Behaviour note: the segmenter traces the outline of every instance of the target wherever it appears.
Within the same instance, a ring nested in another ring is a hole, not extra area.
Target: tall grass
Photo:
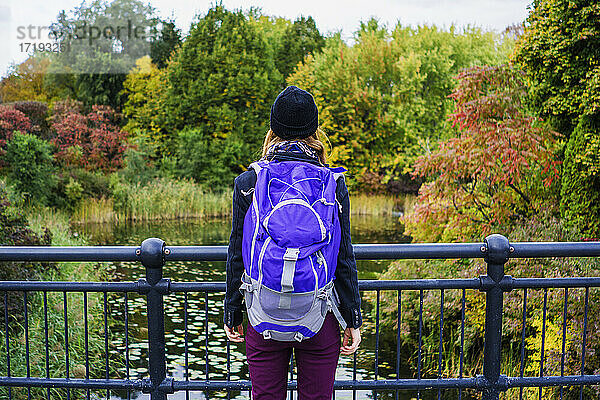
[[[415,200],[415,196],[411,195],[390,196],[386,195],[355,194],[351,193],[351,213],[357,215],[391,215],[395,213],[408,211],[413,207]]]
[[[103,295],[99,293],[89,293],[85,299],[83,293],[43,292],[28,292],[21,297],[28,314],[5,316],[4,293],[0,294],[1,313],[0,346],[0,374],[8,376],[7,340],[9,351],[11,376],[54,377],[64,378],[68,376],[72,378],[85,378],[87,373],[93,378],[103,378],[105,374],[104,308]],[[28,209],[29,227],[40,233],[44,227],[48,227],[53,234],[52,244],[74,246],[87,244],[86,239],[73,234],[69,226],[69,217],[67,213],[47,208]],[[91,281],[106,280],[107,276],[106,270],[93,263],[58,263],[56,268],[47,269],[42,279],[50,281]],[[62,389],[22,388],[13,388],[1,387],[0,398],[9,398],[9,392],[13,399],[38,398],[46,398],[48,390],[52,398],[66,398],[66,391]],[[114,373],[122,363],[113,359],[109,364],[109,372]],[[74,398],[85,398],[85,391],[72,390],[70,395]],[[87,310],[88,332],[86,345],[84,302],[87,301]],[[114,323],[110,316],[107,321]],[[65,337],[65,324],[68,329]],[[111,334],[109,329],[109,344]]]
[[[148,220],[163,220],[187,218],[195,218],[230,215],[231,211],[232,192],[229,190],[214,192],[207,190],[190,180],[177,180],[160,178],[143,185],[138,183],[132,184],[121,182],[116,185],[114,192],[114,198],[88,199],[81,202],[72,215],[72,222],[109,222],[129,220],[133,221]]]

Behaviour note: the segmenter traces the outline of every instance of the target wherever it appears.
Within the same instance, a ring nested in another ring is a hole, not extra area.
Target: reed
[[[404,212],[409,209],[414,205],[414,196],[410,195],[402,195],[396,196],[363,194],[365,193],[355,194],[350,193],[351,210],[351,214],[358,215],[390,215]]]
[[[231,211],[231,191],[227,190],[217,193],[205,190],[199,185],[190,180],[157,179],[143,186],[138,184],[130,185],[125,206],[117,210],[116,219],[139,220],[162,220],[184,218],[194,218],[229,215]]]

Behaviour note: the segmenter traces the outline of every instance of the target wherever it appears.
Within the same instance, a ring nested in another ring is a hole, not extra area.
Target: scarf
[[[317,152],[303,142],[299,141],[291,140],[280,142],[270,147],[267,152],[265,159],[269,161],[273,159],[277,154],[286,153],[298,154],[302,154],[310,158],[315,160],[320,163],[320,160]]]

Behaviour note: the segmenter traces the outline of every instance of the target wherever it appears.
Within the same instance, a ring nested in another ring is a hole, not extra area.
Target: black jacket
[[[242,240],[244,219],[252,200],[252,194],[256,181],[256,172],[251,169],[237,176],[234,183],[232,230],[229,243],[226,267],[226,286],[224,322],[228,327],[234,327],[242,324],[242,301],[243,297],[239,290],[241,283],[241,278],[244,268],[242,257]],[[350,207],[348,190],[343,179],[339,179],[336,188],[336,197],[341,206],[340,222],[342,235],[335,276],[334,285],[340,301],[340,311],[348,326],[356,328],[362,324],[362,320],[360,308],[361,301],[358,286],[356,263],[351,242],[349,213]],[[291,160],[315,163],[311,158],[296,154],[289,153],[276,155],[274,160]]]

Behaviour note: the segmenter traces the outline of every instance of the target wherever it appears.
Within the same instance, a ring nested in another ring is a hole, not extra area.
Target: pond
[[[189,293],[165,296],[165,320],[168,374],[178,379],[185,379],[186,364],[185,347],[186,326],[184,309],[187,302],[187,323],[189,379],[209,379],[225,380],[229,374],[231,380],[248,379],[244,344],[228,344],[223,329],[222,294]],[[104,245],[138,245],[147,237],[159,237],[169,245],[227,245],[231,224],[229,219],[213,219],[204,220],[184,220],[111,224],[87,224],[76,228],[90,240],[91,244]],[[120,323],[111,329],[110,343],[120,376],[138,379],[147,377],[147,348],[146,303],[144,297],[131,293],[127,296],[129,343],[128,368],[125,368],[125,355],[124,320],[121,316],[125,313],[124,295],[110,296],[111,314]],[[403,227],[397,216],[362,216],[356,215],[351,218],[353,243],[407,243],[410,239],[403,235]],[[189,281],[225,281],[225,262],[169,262],[164,268],[164,277],[180,282]],[[374,379],[375,338],[364,334],[361,348],[357,355],[357,379]],[[111,273],[114,280],[135,281],[144,276],[144,268],[135,263],[111,263]],[[388,266],[388,261],[358,261],[359,279],[374,279]],[[383,354],[379,353],[379,376],[394,376],[395,372],[389,365],[394,365],[395,354]],[[227,397],[226,393],[180,392],[169,396],[170,399],[204,399],[208,397]],[[336,379],[352,379],[353,358],[341,356]],[[337,391],[336,399],[352,399],[352,391]],[[371,391],[358,391],[357,399],[374,398]],[[131,393],[130,399],[149,399],[149,394]],[[248,393],[232,392],[230,396],[236,398],[248,398]],[[127,394],[111,393],[111,400],[127,398]],[[400,391],[400,399],[411,399],[416,395]],[[412,371],[401,371],[401,376],[412,377]],[[226,361],[229,353],[231,363],[229,372]]]

